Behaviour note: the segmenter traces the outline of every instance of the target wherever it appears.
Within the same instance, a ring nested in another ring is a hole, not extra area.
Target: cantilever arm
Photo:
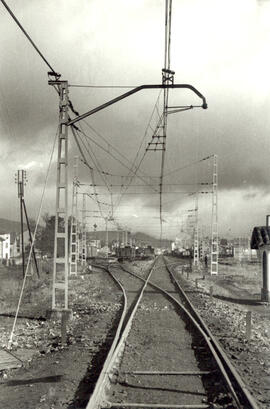
[[[80,115],[73,119],[68,121],[66,125],[72,125],[81,120],[119,101],[139,91],[146,89],[163,89],[167,88],[169,89],[182,88],[186,88],[192,90],[198,97],[202,99],[202,103],[203,102],[201,106],[203,109],[207,109],[207,105],[205,97],[194,87],[192,85],[186,84],[159,84],[155,85],[142,85],[131,90],[105,103],[81,115]]]

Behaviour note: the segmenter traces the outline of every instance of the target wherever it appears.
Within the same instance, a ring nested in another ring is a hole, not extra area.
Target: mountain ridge
[[[8,219],[0,218],[0,234],[15,233],[19,233],[21,230],[21,226],[20,222],[16,221],[13,221]],[[24,224],[24,231],[27,230],[27,226],[28,225]]]

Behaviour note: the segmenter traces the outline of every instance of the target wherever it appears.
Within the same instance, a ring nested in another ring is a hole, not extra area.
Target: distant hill
[[[6,219],[0,218],[0,234],[2,234],[14,232],[18,233],[21,231],[21,227],[20,222],[8,220]],[[24,223],[24,227],[25,231],[27,229],[27,225],[25,224]]]
[[[160,239],[153,237],[145,233],[141,232],[138,232],[133,235],[136,239],[136,241],[144,243],[149,244],[153,247],[159,248],[160,246]],[[161,243],[161,247],[165,248],[169,247],[170,249],[172,240],[164,239],[163,239]]]
[[[138,245],[150,245],[153,247],[160,247],[160,240],[149,235],[145,233],[139,232],[134,233],[136,234],[132,234],[132,237],[135,237],[137,246]],[[90,240],[91,239],[95,240],[100,240],[105,243],[106,237],[106,231],[99,231],[95,232],[88,232],[86,237]],[[110,231],[108,232],[109,242],[110,243],[115,240],[116,242],[117,238],[117,233],[114,229],[114,231]],[[164,239],[163,241],[162,239],[162,247],[165,248],[169,247],[170,249],[171,244],[171,240]],[[122,233],[120,233],[120,241],[122,238]]]

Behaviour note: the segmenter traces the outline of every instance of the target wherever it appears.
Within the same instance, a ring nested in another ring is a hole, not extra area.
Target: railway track
[[[123,309],[117,332],[93,393],[86,408],[93,409],[109,407],[114,408],[175,408],[184,409],[225,408],[258,409],[256,403],[221,348],[191,304],[175,278],[168,262],[162,257],[158,257],[148,269],[137,274],[120,265],[106,267],[123,293]]]

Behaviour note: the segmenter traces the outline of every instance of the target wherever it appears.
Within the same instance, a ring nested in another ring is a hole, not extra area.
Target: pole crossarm
[[[189,84],[155,84],[151,85],[147,84],[148,85],[142,85],[135,88],[97,107],[67,122],[66,125],[70,126],[83,119],[97,112],[106,108],[111,105],[140,91],[146,89],[189,89],[195,93],[203,101],[201,106],[203,109],[207,109],[207,105],[205,97],[199,92],[196,88]]]

